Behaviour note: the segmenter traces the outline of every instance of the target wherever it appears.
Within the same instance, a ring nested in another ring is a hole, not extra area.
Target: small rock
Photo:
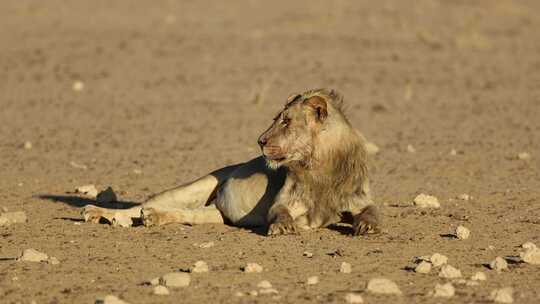
[[[99,203],[106,204],[110,203],[115,202],[117,201],[117,197],[115,193],[111,187],[108,187],[106,190],[102,191],[98,194],[97,193],[96,201]]]
[[[115,296],[111,295],[108,295],[103,298],[100,298],[95,301],[95,304],[129,304]]]
[[[303,253],[303,257],[304,256],[308,258],[312,258],[313,257],[313,253],[312,253],[308,251],[304,251]]]
[[[85,170],[89,168],[86,165],[78,163],[79,162],[72,161],[71,160],[70,165],[75,168]]]
[[[88,196],[92,198],[96,198],[98,194],[98,190],[96,189],[95,185],[91,184],[90,185],[86,185],[78,187],[75,190],[76,193],[82,194]]]
[[[340,267],[340,271],[341,273],[345,273],[348,274],[352,272],[352,268],[351,264],[350,264],[346,262],[342,262]]]
[[[372,142],[366,142],[365,145],[366,152],[370,155],[375,155],[379,153],[380,152],[380,148],[375,144]]]
[[[392,281],[384,278],[374,278],[369,281],[367,285],[367,290],[370,292],[378,294],[390,294],[401,295],[402,293],[398,286],[395,282]]]
[[[17,211],[15,212],[9,212],[1,213],[0,216],[0,226],[8,226],[12,224],[21,223],[26,223],[27,221],[27,217],[25,212],[21,211]]]
[[[209,270],[208,264],[206,262],[202,261],[199,261],[195,262],[194,267],[192,267],[191,272],[196,273],[201,273],[208,272]]]
[[[272,284],[268,281],[266,280],[262,280],[264,281],[259,282],[257,286],[257,287],[265,289],[272,288]]]
[[[415,153],[416,151],[416,150],[413,146],[409,144],[407,147],[407,152],[411,153]]]
[[[142,174],[142,170],[138,169],[134,169],[133,172],[134,174],[138,175]]]
[[[466,286],[470,286],[470,287],[474,286],[478,286],[479,284],[479,282],[477,281],[469,280],[466,282]]]
[[[448,259],[447,257],[443,255],[438,253],[434,253],[430,258],[430,261],[434,267],[438,267],[447,264]]]
[[[245,295],[245,293],[240,291],[236,291],[238,292],[235,292],[235,296],[240,297],[246,296]]]
[[[160,278],[158,277],[152,279],[148,282],[152,285],[155,286],[160,284]]]
[[[471,275],[471,280],[476,281],[483,281],[487,280],[487,277],[485,273],[481,272],[476,272],[472,277]]]
[[[445,283],[447,284],[436,284],[434,293],[434,297],[444,297],[448,298],[454,296],[455,292],[455,290],[454,286],[450,283]]]
[[[540,265],[540,249],[539,249],[535,247],[525,250],[525,252],[521,252],[520,255],[521,260],[526,263],[536,265]]]
[[[427,274],[428,273],[431,271],[432,265],[431,263],[425,261],[421,261],[415,268],[414,271],[417,273]]]
[[[522,248],[527,250],[530,249],[536,249],[537,247],[534,243],[530,242],[527,242],[521,245]]]
[[[510,287],[506,287],[508,288],[505,288],[494,290],[490,293],[490,297],[489,297],[492,301],[500,303],[513,303],[513,289]]]
[[[470,231],[469,229],[461,225],[456,228],[455,234],[458,239],[463,240],[468,239],[470,236]]]
[[[40,262],[47,261],[48,259],[48,255],[44,253],[38,251],[34,249],[27,249],[22,252],[22,253],[18,259],[19,261],[32,262]]]
[[[460,278],[462,276],[461,271],[457,269],[450,265],[443,265],[439,273],[439,277],[450,279]]]
[[[156,295],[169,295],[170,293],[167,287],[160,285],[158,285],[154,287],[153,292]]]
[[[504,259],[501,257],[497,257],[492,261],[491,261],[489,265],[490,269],[495,270],[498,272],[508,269],[508,264],[505,259]]]
[[[191,279],[189,274],[180,272],[173,272],[163,275],[160,279],[160,284],[163,285],[170,287],[184,287],[189,286],[190,282]]]
[[[308,285],[314,285],[319,283],[319,279],[318,276],[312,276],[307,278],[306,283]]]
[[[23,146],[23,148],[27,150],[31,150],[33,148],[33,144],[29,141],[26,141]]]
[[[263,271],[263,267],[260,265],[256,263],[247,263],[243,270],[246,273],[259,273]]]
[[[435,196],[427,195],[422,193],[415,197],[413,201],[415,205],[421,208],[440,208],[440,204],[438,200]]]
[[[253,290],[247,293],[251,296],[258,296],[258,292],[255,290]]]
[[[72,90],[76,92],[80,92],[80,91],[84,90],[84,83],[81,81],[77,81],[73,82],[72,86]]]
[[[488,250],[495,250],[495,246],[491,245],[487,245],[489,246],[485,249]]]
[[[531,155],[529,153],[525,152],[520,152],[522,153],[519,153],[517,157],[518,157],[519,160],[522,160],[527,161],[531,159]]]
[[[215,244],[213,241],[209,241],[211,242],[204,242],[199,244],[198,247],[201,248],[210,248],[216,245]]]
[[[347,303],[354,304],[358,304],[363,303],[363,299],[361,295],[358,293],[347,293],[345,296],[345,300]]]
[[[278,291],[276,289],[272,288],[268,288],[264,289],[261,289],[259,290],[259,294],[278,294]]]
[[[48,258],[47,262],[52,265],[56,265],[60,264],[60,261],[55,257],[52,257]]]
[[[459,194],[457,198],[461,200],[468,201],[472,198],[469,194]]]
[[[457,154],[457,150],[455,149],[451,149],[449,153],[451,156],[456,156]]]

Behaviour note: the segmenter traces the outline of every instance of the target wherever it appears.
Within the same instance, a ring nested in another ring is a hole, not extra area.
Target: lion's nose
[[[264,147],[267,143],[267,139],[265,137],[261,136],[258,140],[258,143],[260,147]]]

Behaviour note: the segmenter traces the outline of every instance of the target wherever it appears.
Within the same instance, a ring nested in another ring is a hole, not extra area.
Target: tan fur
[[[83,212],[85,220],[96,222],[101,218],[120,223],[119,217],[141,218],[145,225],[160,225],[173,222],[189,224],[227,222],[240,226],[269,226],[268,233],[272,235],[298,232],[298,228],[311,228],[322,227],[342,221],[352,224],[355,234],[362,234],[376,231],[380,218],[370,196],[366,153],[362,136],[350,124],[342,111],[343,97],[333,90],[320,89],[292,95],[287,99],[287,103],[267,131],[260,136],[259,141],[263,155],[247,162],[217,170],[198,180],[155,196],[140,206],[125,210],[110,210],[88,205]]]

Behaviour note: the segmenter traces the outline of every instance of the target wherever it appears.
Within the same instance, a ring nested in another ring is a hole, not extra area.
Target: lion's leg
[[[223,217],[218,209],[213,205],[192,209],[190,208],[162,208],[144,207],[141,212],[142,219],[145,226],[153,226],[162,225],[170,223],[193,224],[222,223],[224,223]]]

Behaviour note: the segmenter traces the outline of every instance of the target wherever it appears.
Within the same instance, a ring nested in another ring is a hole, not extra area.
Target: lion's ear
[[[286,104],[288,104],[292,102],[301,97],[301,94],[291,94],[287,99]]]
[[[309,98],[304,101],[304,104],[310,107],[315,111],[317,115],[317,119],[321,122],[325,120],[328,115],[327,107],[327,103],[325,99],[319,96],[314,96]]]

